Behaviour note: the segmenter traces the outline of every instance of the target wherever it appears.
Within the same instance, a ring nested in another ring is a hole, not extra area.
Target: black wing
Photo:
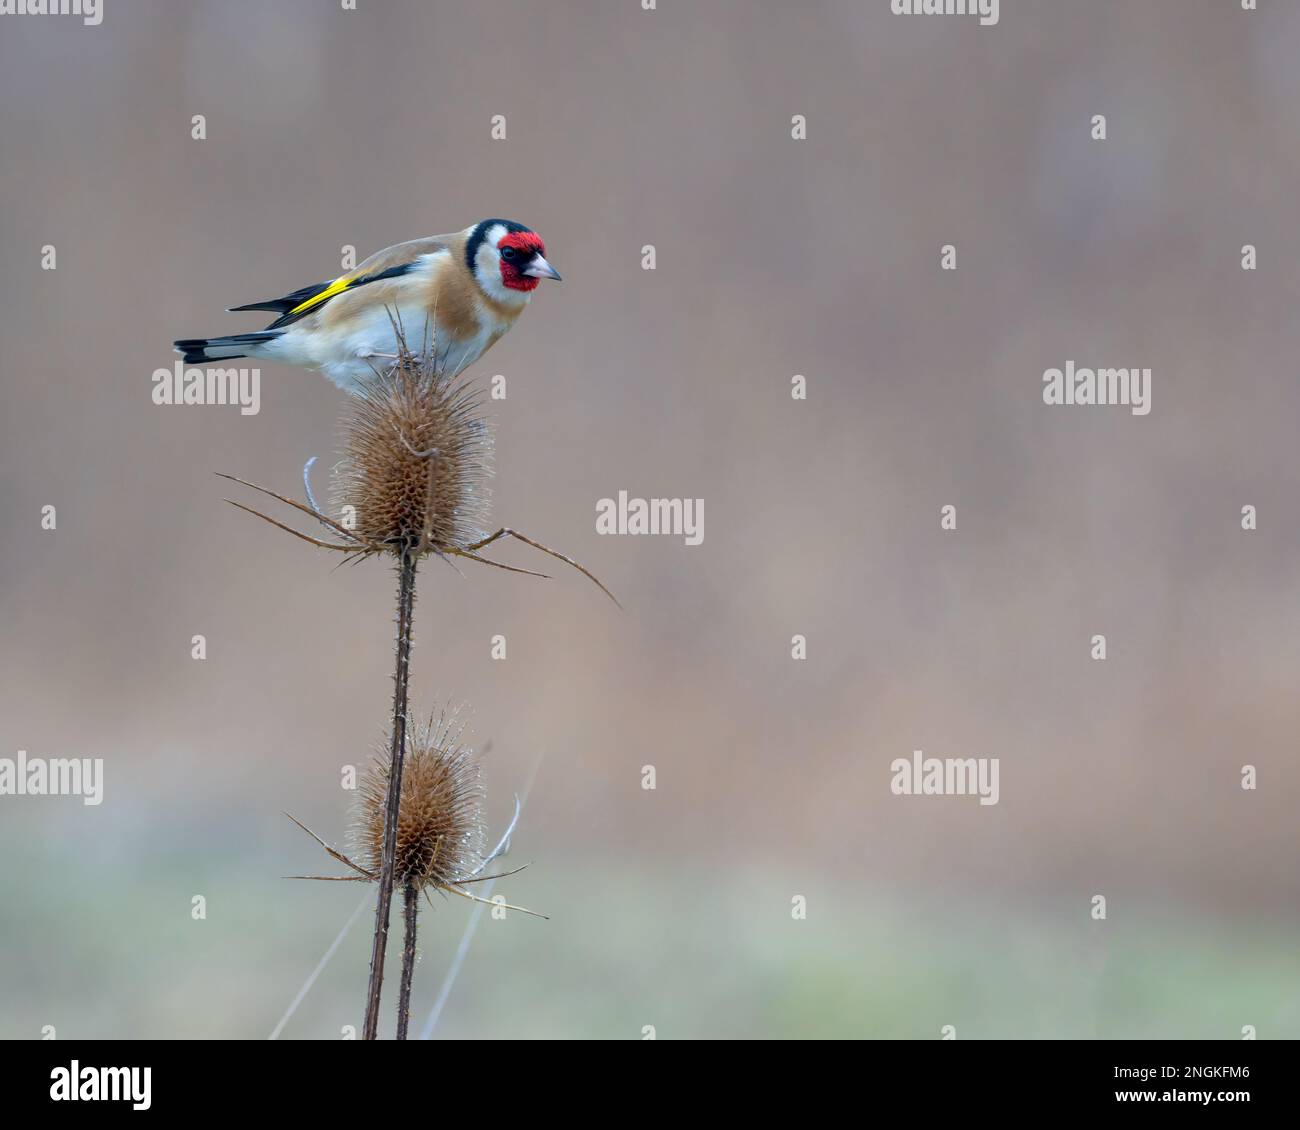
[[[306,287],[280,298],[229,308],[233,312],[262,310],[280,314],[266,329],[280,329],[314,312],[334,297],[373,282],[402,276],[410,272],[415,266],[415,262],[408,262],[371,274],[347,275],[315,285]]]

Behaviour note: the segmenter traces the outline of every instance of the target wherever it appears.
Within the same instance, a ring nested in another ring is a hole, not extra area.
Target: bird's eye
[[[507,260],[513,260],[516,256],[516,250],[512,247],[506,247],[500,250],[501,257]]]

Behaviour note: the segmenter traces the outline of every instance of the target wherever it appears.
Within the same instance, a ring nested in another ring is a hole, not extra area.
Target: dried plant
[[[476,412],[480,399],[466,387],[430,377],[410,360],[395,367],[390,377],[371,386],[350,400],[344,423],[344,456],[334,469],[334,509],[355,516],[348,528],[352,537],[369,546],[463,549],[481,538],[488,511],[486,481],[490,474],[491,444],[487,426]]]
[[[479,902],[488,902],[462,889],[468,885],[517,874],[523,867],[493,875],[482,873],[507,847],[515,821],[492,852],[484,854],[483,791],[480,765],[472,750],[462,742],[464,726],[444,712],[410,728],[401,784],[392,871],[403,892],[405,931],[398,1009],[397,1039],[407,1039],[416,948],[419,895],[438,890]],[[327,881],[379,881],[383,867],[391,770],[387,749],[379,749],[366,769],[357,792],[352,833],[352,856],[338,851],[293,817],[288,817],[354,874],[339,876],[295,876],[291,878]],[[538,917],[547,917],[509,903],[492,903]]]
[[[317,547],[342,553],[346,561],[389,555],[397,565],[397,629],[391,728],[383,811],[382,840],[376,867],[353,869],[379,883],[362,1039],[376,1039],[396,863],[405,754],[412,631],[418,561],[430,553],[449,561],[455,556],[514,572],[544,576],[485,558],[479,551],[503,537],[512,537],[570,564],[615,600],[602,583],[579,563],[508,527],[483,537],[480,525],[487,513],[486,481],[490,463],[490,439],[477,396],[440,366],[435,352],[411,353],[396,322],[400,352],[351,401],[343,426],[343,454],[334,475],[334,502],[340,509],[338,518],[324,513],[310,491],[310,459],[304,469],[307,504],[234,476],[222,476],[278,500],[318,521],[328,531],[329,540],[310,535],[238,501],[228,502]]]
[[[490,476],[491,441],[478,394],[434,366],[428,353],[415,355],[403,350],[394,363],[353,397],[343,425],[343,457],[335,468],[333,501],[342,510],[339,518],[328,516],[316,503],[307,476],[314,459],[304,469],[308,505],[233,475],[220,475],[280,501],[322,523],[334,540],[313,537],[233,499],[224,500],[317,547],[337,551],[352,559],[385,554],[416,559],[430,553],[446,559],[457,557],[513,572],[543,578],[547,575],[511,566],[484,557],[480,551],[501,539],[511,537],[570,565],[598,586],[617,606],[619,602],[600,580],[577,561],[508,526],[483,537],[482,526],[488,512],[486,479]]]

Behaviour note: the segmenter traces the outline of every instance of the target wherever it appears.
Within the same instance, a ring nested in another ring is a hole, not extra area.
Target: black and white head
[[[560,279],[560,275],[546,260],[544,243],[539,235],[524,225],[503,219],[487,219],[477,224],[467,233],[466,263],[477,283],[489,297],[499,302],[518,305],[524,303],[542,279]]]

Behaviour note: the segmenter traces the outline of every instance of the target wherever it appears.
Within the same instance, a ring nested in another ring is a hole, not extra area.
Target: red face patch
[[[544,242],[535,232],[510,232],[501,238],[497,246],[500,256],[500,267],[503,285],[508,288],[523,291],[530,291],[536,288],[540,280],[522,273],[535,255],[545,255]]]

